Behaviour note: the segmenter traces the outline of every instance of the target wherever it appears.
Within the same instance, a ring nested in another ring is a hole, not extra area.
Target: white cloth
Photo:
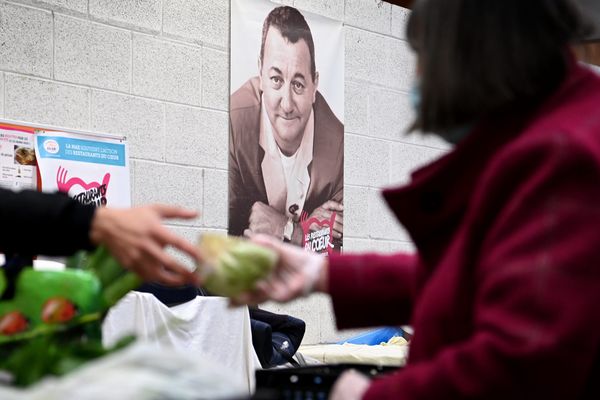
[[[190,400],[211,400],[240,398],[244,397],[246,390],[243,385],[233,381],[227,370],[222,370],[207,360],[166,348],[158,348],[147,342],[131,345],[105,357],[90,361],[76,370],[62,377],[48,377],[25,389],[0,385],[0,399],[6,400],[146,400],[167,399]]]
[[[286,160],[291,161],[287,167],[284,166],[283,155],[280,150],[273,134],[273,130],[263,102],[261,118],[259,143],[265,153],[261,165],[262,172],[269,205],[298,222],[310,185],[310,178],[308,167],[312,161],[313,157],[314,127],[314,112],[312,109],[309,119],[305,128],[300,146],[295,154]],[[290,210],[291,205],[296,205],[296,213],[291,215]]]
[[[253,392],[255,387],[254,371],[261,366],[252,344],[249,313],[247,307],[229,308],[227,299],[219,297],[198,297],[188,302],[169,308],[156,299],[152,294],[132,291],[110,310],[103,323],[102,331],[104,346],[111,346],[123,337],[133,334],[141,341],[147,342],[158,348],[169,347],[199,357],[213,363],[220,369],[227,369],[233,381],[241,381],[247,388],[249,394]]]

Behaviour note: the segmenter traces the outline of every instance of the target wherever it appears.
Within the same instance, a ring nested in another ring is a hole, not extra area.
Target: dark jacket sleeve
[[[69,255],[80,249],[90,249],[94,247],[90,241],[89,234],[92,219],[95,211],[95,207],[83,205],[63,194],[59,193],[52,194],[33,191],[14,192],[4,189],[0,189],[0,252],[25,255]]]

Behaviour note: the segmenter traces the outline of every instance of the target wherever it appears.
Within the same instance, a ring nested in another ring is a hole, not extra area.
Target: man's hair
[[[475,122],[481,118],[503,112],[510,112],[525,107],[534,107],[555,90],[565,78],[569,67],[568,46],[588,33],[590,27],[584,23],[579,10],[571,0],[417,0],[407,26],[407,39],[419,56],[421,102],[414,128],[442,134],[447,130]]]
[[[293,44],[302,39],[306,42],[309,50],[311,62],[311,74],[314,82],[316,75],[316,71],[314,45],[313,38],[309,27],[303,15],[295,8],[287,6],[281,6],[272,10],[268,15],[263,23],[261,49],[260,50],[260,61],[262,66],[264,55],[266,38],[270,27],[277,29],[286,40]]]

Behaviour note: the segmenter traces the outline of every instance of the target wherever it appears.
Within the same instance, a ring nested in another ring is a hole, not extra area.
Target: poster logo
[[[107,205],[106,195],[111,176],[109,172],[105,174],[101,183],[95,181],[87,183],[78,177],[72,177],[67,179],[68,171],[60,166],[58,167],[56,179],[58,190],[65,193],[69,193],[71,189],[78,186],[84,190],[71,196],[76,200],[83,204],[90,204],[98,207]]]
[[[334,211],[330,218],[325,220],[320,220],[315,217],[300,221],[303,232],[303,242],[302,246],[307,250],[314,252],[331,254],[334,248],[333,241],[333,227],[335,222],[336,214]]]
[[[43,146],[46,152],[50,153],[51,154],[56,154],[58,153],[60,149],[59,145],[57,141],[53,139],[48,139],[43,142]]]

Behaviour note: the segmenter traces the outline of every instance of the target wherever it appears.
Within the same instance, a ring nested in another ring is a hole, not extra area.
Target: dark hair
[[[407,26],[407,39],[419,56],[421,103],[413,129],[439,133],[466,124],[475,122],[480,118],[498,113],[536,105],[558,87],[565,77],[568,69],[568,45],[586,34],[589,28],[583,21],[579,10],[571,0],[417,0]]]
[[[268,15],[263,23],[261,49],[260,50],[260,60],[262,65],[264,54],[265,42],[270,27],[276,28],[285,39],[294,44],[303,39],[308,46],[311,62],[311,74],[314,82],[316,75],[315,55],[313,38],[309,27],[303,15],[295,8],[287,6],[281,6],[272,10]]]

